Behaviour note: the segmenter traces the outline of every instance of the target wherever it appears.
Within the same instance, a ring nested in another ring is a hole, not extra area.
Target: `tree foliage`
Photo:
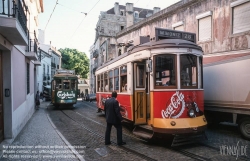
[[[62,68],[70,70],[75,70],[76,75],[80,75],[83,78],[87,78],[87,75],[89,71],[89,59],[84,52],[81,52],[76,49],[64,48],[66,49],[59,49],[62,55]]]

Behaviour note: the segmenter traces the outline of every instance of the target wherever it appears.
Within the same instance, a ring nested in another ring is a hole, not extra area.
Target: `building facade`
[[[43,12],[43,0],[18,0],[14,1],[10,0],[1,0],[0,3],[0,70],[1,68],[0,80],[0,142],[4,139],[12,139],[16,137],[30,118],[34,112],[34,108],[35,104],[34,100],[37,89],[36,82],[37,66],[41,64],[40,61],[38,51],[38,15]]]
[[[38,81],[37,82],[38,88],[40,92],[44,91],[44,87],[46,86],[46,87],[50,88],[51,82],[56,70],[61,68],[61,53],[54,47],[50,44],[45,44],[45,33],[43,30],[39,29],[39,35],[38,39],[40,44],[39,45],[39,56],[41,60],[41,66],[38,67],[37,77]]]
[[[120,5],[116,1],[113,8],[105,12],[101,12],[96,27],[96,35],[94,45],[90,49],[90,86],[90,92],[95,93],[95,79],[94,74],[96,69],[100,66],[116,57],[122,51],[124,52],[127,48],[123,46],[117,47],[116,34],[121,31],[128,27],[140,22],[144,19],[160,11],[160,8],[156,7],[152,10],[134,7],[132,3],[126,3],[126,6]]]

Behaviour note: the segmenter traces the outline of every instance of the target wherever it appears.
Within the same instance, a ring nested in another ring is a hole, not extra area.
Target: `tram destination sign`
[[[156,41],[157,41],[161,39],[182,39],[190,41],[196,43],[196,37],[195,33],[184,32],[175,30],[172,30],[160,28],[155,28],[155,35]]]

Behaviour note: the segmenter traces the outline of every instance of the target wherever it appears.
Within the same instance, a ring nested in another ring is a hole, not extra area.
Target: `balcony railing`
[[[56,64],[52,62],[51,63],[51,67],[56,68]]]
[[[43,81],[50,81],[51,79],[51,75],[49,74],[43,74]]]
[[[20,1],[22,0],[13,1],[15,0],[0,0],[0,14],[8,17],[12,17],[17,18],[17,19],[26,35],[27,35],[27,16],[26,18],[28,8],[27,7],[24,1],[24,0]]]

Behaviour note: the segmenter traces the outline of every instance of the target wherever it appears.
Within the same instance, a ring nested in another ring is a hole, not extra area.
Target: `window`
[[[127,66],[123,66],[121,67],[120,68],[120,73],[121,83],[121,87],[120,91],[123,92],[127,92]]]
[[[103,74],[100,74],[100,91],[103,92],[103,87],[104,89],[103,82]]]
[[[125,29],[124,28],[124,26],[121,26],[121,30]]]
[[[113,91],[113,70],[112,70],[110,71],[109,72],[109,91]]]
[[[125,14],[124,10],[120,10],[120,14],[121,16],[125,16]]]
[[[177,84],[176,83],[176,56],[169,54],[163,54],[165,55],[160,55],[155,57],[155,62],[154,60],[155,66],[155,87],[158,88],[175,88]]]
[[[68,80],[63,80],[63,89],[70,89],[70,81]]]
[[[45,75],[45,64],[43,64],[43,75]]]
[[[137,65],[136,72],[136,86],[140,88],[144,88],[145,86],[145,75],[144,77],[145,73],[144,65]]]
[[[204,41],[211,40],[212,36],[212,13],[213,12],[210,11],[206,12],[197,16],[196,15],[196,19],[198,19],[198,41]]]
[[[71,80],[71,88],[72,90],[76,90],[77,80]]]
[[[97,75],[97,91],[100,92],[101,91],[100,84],[100,75]]]
[[[182,21],[180,21],[172,25],[172,28],[175,29],[173,30],[184,31],[184,24],[183,26],[184,22]]]
[[[117,69],[114,69],[114,85],[115,89],[113,90],[118,91],[119,91],[119,68],[115,68]]]
[[[199,81],[199,87],[200,89],[203,88],[203,58],[201,57],[199,57],[199,69],[200,71],[198,75]]]
[[[232,30],[233,34],[242,32],[250,30],[250,22],[249,24],[250,19],[249,18],[250,12],[249,7],[250,9],[250,2],[245,3],[241,3],[239,4],[240,1],[236,1],[236,2],[231,3],[232,11],[233,15],[232,20],[233,26]]]
[[[104,75],[104,91],[107,92],[109,91],[108,82],[108,72],[105,72]]]
[[[173,28],[175,29],[173,30],[184,31],[184,27],[185,26],[181,25]]]
[[[47,74],[49,74],[49,65],[47,65]]]
[[[139,12],[137,11],[134,12],[134,17],[137,18],[139,18]]]
[[[26,82],[27,88],[27,94],[31,93],[30,92],[30,67],[28,62],[27,65],[27,72],[26,70],[27,78]]]
[[[189,54],[185,54],[180,56],[180,73],[181,83],[181,87],[196,86],[197,88],[197,57],[194,55]]]
[[[62,83],[61,79],[57,80],[56,81],[56,89],[58,90],[62,89]]]

